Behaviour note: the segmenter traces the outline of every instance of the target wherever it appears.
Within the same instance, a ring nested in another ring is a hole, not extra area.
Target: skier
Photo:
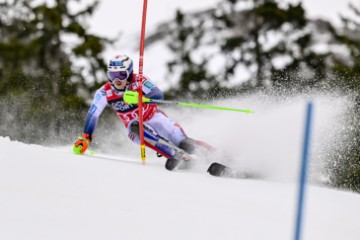
[[[123,122],[128,131],[128,137],[135,143],[140,144],[139,131],[139,112],[138,105],[130,105],[124,102],[123,96],[126,91],[137,91],[139,82],[139,75],[133,72],[133,62],[130,57],[123,55],[117,55],[109,60],[107,72],[108,82],[96,91],[92,104],[88,111],[82,136],[79,136],[74,144],[73,151],[77,154],[83,154],[87,149],[92,140],[94,131],[97,125],[98,120],[107,104],[111,107]],[[165,166],[167,170],[173,170],[188,167],[191,159],[190,155],[200,148],[210,151],[215,149],[204,142],[192,139],[187,136],[179,124],[168,118],[164,112],[160,110],[156,104],[143,104],[144,140],[146,146],[156,151],[158,155],[166,157],[167,159]],[[141,83],[144,97],[163,100],[163,94],[155,84],[147,77],[143,76]]]

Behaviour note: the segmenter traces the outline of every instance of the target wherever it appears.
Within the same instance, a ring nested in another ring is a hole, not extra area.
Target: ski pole
[[[252,110],[248,109],[241,109],[225,107],[217,106],[206,105],[194,103],[190,103],[174,101],[162,100],[152,99],[144,97],[142,97],[143,102],[146,103],[153,103],[168,104],[185,106],[190,107],[202,108],[218,110],[224,110],[229,111],[242,112],[247,114],[254,113]],[[125,103],[130,104],[138,104],[138,92],[132,91],[126,91],[123,96]]]

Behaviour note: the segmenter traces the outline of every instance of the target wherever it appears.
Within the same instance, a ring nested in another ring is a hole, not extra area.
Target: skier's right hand
[[[83,133],[82,136],[79,136],[73,146],[73,152],[76,154],[83,154],[87,149],[91,141],[91,136],[89,134]]]

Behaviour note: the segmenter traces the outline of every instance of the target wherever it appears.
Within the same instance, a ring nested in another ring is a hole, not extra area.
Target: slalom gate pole
[[[311,128],[311,124],[313,108],[313,104],[314,103],[310,102],[307,104],[307,108],[306,121],[304,139],[303,144],[302,161],[301,165],[299,182],[298,203],[296,221],[295,231],[295,235],[294,239],[297,240],[301,240],[302,226],[303,213],[304,205],[305,191],[307,180],[307,173],[308,169],[309,155]]]
[[[142,164],[145,164],[146,159],[145,146],[144,137],[143,116],[142,88],[143,72],[143,68],[145,37],[146,22],[147,4],[147,0],[144,0],[143,5],[142,23],[141,28],[140,48],[139,65],[139,74],[138,85],[139,83],[138,90],[139,96],[138,100],[139,100],[138,104],[139,116],[139,122],[140,142],[140,147]]]

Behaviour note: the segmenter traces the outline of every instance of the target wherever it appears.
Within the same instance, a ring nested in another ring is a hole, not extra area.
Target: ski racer
[[[86,117],[83,134],[78,137],[73,147],[73,151],[77,154],[83,154],[87,149],[92,140],[94,131],[97,125],[100,116],[106,106],[109,105],[123,122],[128,132],[128,137],[136,144],[140,144],[139,131],[139,110],[137,104],[131,105],[124,102],[123,95],[127,90],[136,91],[141,83],[143,94],[147,98],[163,100],[163,93],[148,77],[144,76],[139,84],[139,75],[133,72],[133,62],[131,58],[126,55],[119,54],[110,59],[108,63],[107,72],[108,82],[106,83],[96,91],[95,96]],[[207,151],[211,151],[215,149],[204,142],[195,140],[187,136],[179,124],[170,119],[156,104],[143,104],[144,140],[146,146],[156,151],[158,155],[166,157],[167,159],[165,166],[167,170],[173,170],[181,168],[186,168],[191,159],[190,154],[199,148],[203,148]]]

